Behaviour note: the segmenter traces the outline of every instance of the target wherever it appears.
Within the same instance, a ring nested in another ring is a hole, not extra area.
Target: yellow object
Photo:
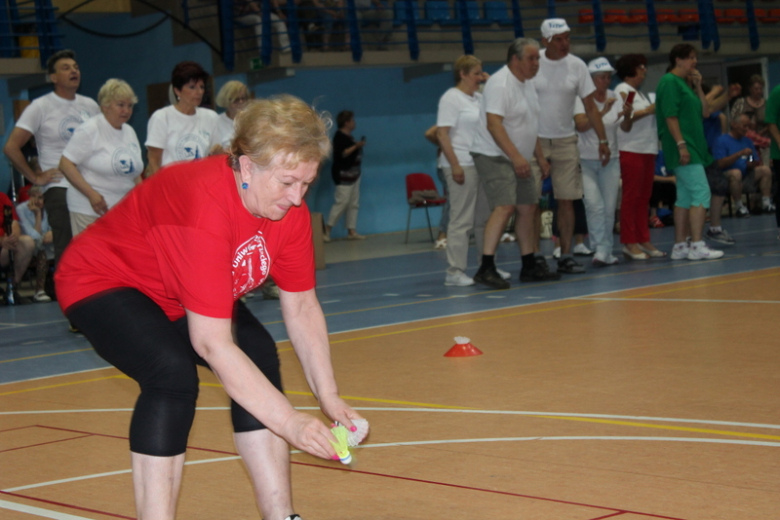
[[[341,462],[346,465],[350,464],[352,461],[352,457],[349,450],[348,443],[348,439],[349,433],[345,426],[339,425],[331,429],[331,431],[337,440],[337,442],[330,441],[334,448]]]

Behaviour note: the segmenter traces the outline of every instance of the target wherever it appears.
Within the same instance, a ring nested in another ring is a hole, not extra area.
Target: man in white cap
[[[506,65],[490,77],[485,86],[479,114],[479,122],[471,151],[479,177],[492,212],[485,227],[480,268],[474,277],[474,281],[496,289],[508,289],[511,285],[497,272],[494,256],[502,234],[510,217],[516,215],[515,227],[522,258],[520,281],[526,282],[558,280],[560,275],[552,273],[536,264],[534,256],[535,239],[534,234],[535,217],[541,190],[542,176],[548,176],[549,166],[537,141],[537,131],[540,108],[536,91],[530,80],[536,75],[539,65],[539,43],[531,38],[518,38],[509,46]],[[540,170],[535,174],[530,166],[535,156]]]
[[[541,55],[539,72],[533,80],[542,110],[540,114],[538,134],[544,156],[550,161],[554,195],[558,205],[558,222],[562,255],[558,263],[558,272],[572,274],[585,272],[584,267],[572,258],[571,251],[574,223],[573,201],[583,198],[583,191],[576,134],[573,116],[576,97],[581,98],[588,118],[599,139],[599,156],[604,166],[610,159],[610,149],[601,116],[593,98],[595,87],[585,62],[570,53],[570,29],[564,19],[545,19],[541,26],[542,40],[545,50]]]

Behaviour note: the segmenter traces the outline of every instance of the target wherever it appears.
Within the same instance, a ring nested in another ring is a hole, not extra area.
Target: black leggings
[[[190,342],[186,317],[171,322],[158,305],[137,289],[117,289],[80,301],[68,309],[67,317],[87,338],[101,357],[138,382],[141,392],[136,404],[130,427],[130,449],[136,453],[157,456],[174,456],[185,453],[188,435],[194,418],[199,382],[196,365],[207,366],[206,362],[196,353]],[[233,319],[235,340],[240,349],[250,358],[277,389],[282,390],[279,360],[274,341],[268,332],[241,302],[235,305]],[[231,412],[234,431],[243,432],[264,429],[264,425],[235,402],[231,401]]]

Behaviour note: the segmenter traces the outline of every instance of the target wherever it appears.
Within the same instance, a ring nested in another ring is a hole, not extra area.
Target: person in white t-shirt
[[[534,256],[535,240],[535,217],[541,190],[541,180],[549,173],[549,165],[541,152],[537,137],[538,121],[540,109],[535,88],[530,80],[536,75],[539,65],[539,43],[531,38],[518,38],[510,45],[507,55],[507,64],[489,78],[485,86],[479,114],[479,121],[475,138],[470,149],[492,212],[485,227],[482,260],[474,281],[496,289],[507,289],[510,285],[497,271],[495,264],[495,252],[509,218],[516,213],[515,227],[523,263],[520,275],[520,281],[541,281],[558,279],[560,276],[540,267]],[[537,159],[541,172],[535,176],[530,164],[533,157]]]
[[[618,130],[622,186],[622,197],[620,215],[620,228],[621,242],[624,246],[624,255],[633,260],[646,260],[652,257],[663,257],[667,254],[657,249],[650,241],[648,210],[655,177],[656,159],[659,149],[655,110],[656,106],[640,89],[647,72],[647,59],[642,54],[625,54],[616,63],[616,73],[622,81],[614,90],[625,101],[630,94],[633,98],[632,127],[631,133]]]
[[[614,69],[606,58],[601,57],[588,62],[588,68],[596,88],[594,98],[606,131],[610,149],[610,159],[606,166],[602,164],[599,155],[599,140],[585,112],[584,104],[578,97],[575,101],[574,121],[579,136],[578,149],[583,180],[584,203],[591,247],[596,248],[592,264],[596,267],[601,267],[618,264],[618,259],[612,254],[613,244],[613,230],[620,179],[620,168],[617,140],[618,127],[627,132],[631,130],[631,105],[623,102],[609,87]]]
[[[63,50],[52,55],[47,62],[49,77],[54,87],[54,91],[33,101],[23,112],[4,147],[4,152],[15,168],[34,184],[42,187],[44,194],[44,203],[52,231],[55,254],[55,263],[57,263],[72,237],[66,194],[70,185],[58,167],[62,153],[77,127],[101,111],[93,99],[77,94],[80,83],[81,73],[73,51]],[[32,171],[21,148],[34,136],[38,152],[41,171]]]
[[[552,163],[551,173],[554,195],[558,205],[558,224],[560,235],[561,257],[558,261],[558,272],[573,274],[585,272],[585,268],[571,257],[575,219],[573,201],[583,198],[582,176],[580,171],[576,132],[573,117],[575,99],[580,98],[583,102],[586,113],[598,138],[599,158],[604,166],[608,163],[610,156],[609,144],[598,108],[593,99],[595,88],[586,64],[579,58],[570,54],[570,29],[564,19],[545,19],[541,26],[542,40],[545,50],[540,59],[540,69],[533,81],[543,110],[540,116],[538,133],[544,156]]]
[[[482,94],[478,92],[480,84],[485,79],[480,60],[473,55],[464,55],[456,60],[453,69],[456,86],[447,90],[440,99],[438,107],[436,137],[442,152],[438,159],[438,165],[443,172],[449,195],[449,217],[446,248],[449,266],[446,272],[445,285],[464,286],[474,285],[474,280],[465,273],[467,262],[470,233],[474,225],[474,213],[479,181],[473,158],[469,153],[479,122],[479,114]]]
[[[101,88],[98,94],[98,102],[103,113],[87,121],[78,128],[63,152],[59,167],[72,186],[68,191],[67,198],[73,236],[77,235],[115,205],[136,185],[142,181],[143,164],[140,146],[135,131],[127,122],[132,115],[137,99],[131,87],[123,80],[109,79]]]
[[[185,61],[177,64],[172,73],[171,83],[177,102],[173,105],[167,106],[154,112],[149,120],[145,145],[148,151],[148,162],[147,177],[155,174],[161,167],[174,162],[194,160],[206,157],[214,144],[218,115],[213,110],[200,107],[205,91],[205,83],[210,75],[197,63],[192,61]]]
[[[236,115],[245,108],[250,96],[247,86],[241,82],[236,80],[232,80],[223,85],[216,97],[216,105],[225,109],[225,111],[219,115],[213,141],[215,143],[210,153],[229,153],[230,147],[230,143],[234,135],[234,120]]]

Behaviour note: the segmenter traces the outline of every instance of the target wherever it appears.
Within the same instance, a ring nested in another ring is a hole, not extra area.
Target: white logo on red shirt
[[[233,289],[233,296],[236,299],[262,284],[267,277],[270,270],[271,259],[266,246],[264,238],[261,234],[257,234],[238,247],[236,251],[232,265]]]

